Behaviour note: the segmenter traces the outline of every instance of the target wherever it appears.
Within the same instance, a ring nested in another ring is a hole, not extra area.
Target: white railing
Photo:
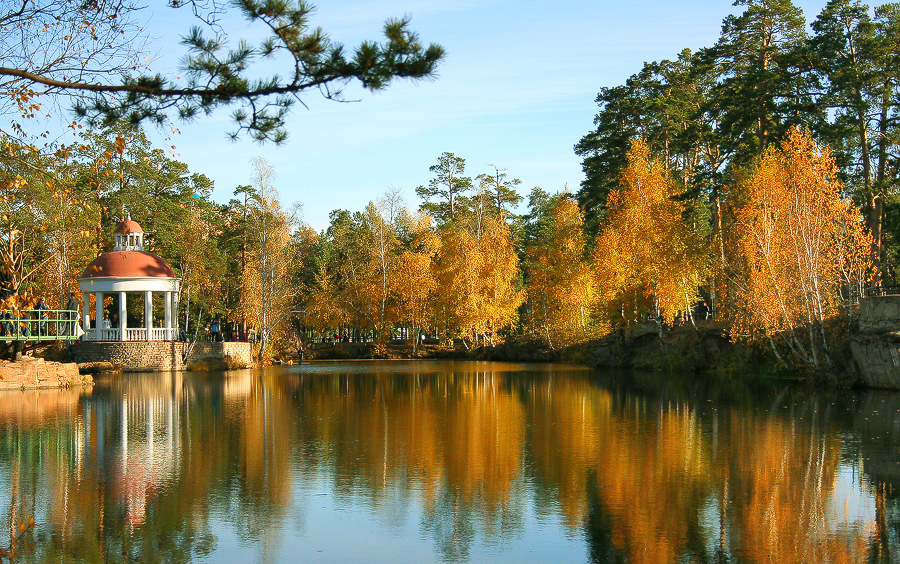
[[[88,341],[119,341],[119,329],[98,329],[92,328],[85,331],[84,339]]]
[[[97,340],[106,341],[118,341],[120,332],[119,329],[100,329],[100,338]]]
[[[126,328],[126,341],[144,341],[148,340],[146,328]]]
[[[84,339],[88,341],[120,341],[120,331],[117,327],[112,329],[88,329],[85,333]],[[150,341],[175,341],[178,333],[178,328],[151,328],[150,337]],[[147,341],[147,328],[126,328],[126,341]]]
[[[171,341],[176,339],[177,329],[173,328],[169,329],[163,328],[151,328],[151,340],[156,341]]]

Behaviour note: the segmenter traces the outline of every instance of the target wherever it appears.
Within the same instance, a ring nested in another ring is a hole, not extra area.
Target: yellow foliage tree
[[[474,330],[493,346],[495,336],[499,330],[513,326],[517,320],[517,311],[525,299],[525,290],[518,288],[520,270],[518,256],[512,241],[509,226],[500,217],[488,217],[485,221],[474,251],[481,258],[476,262],[479,267],[476,272],[475,289],[472,299],[475,309],[474,317],[475,321]]]
[[[401,252],[397,260],[395,274],[391,282],[392,293],[397,299],[397,317],[400,322],[408,323],[412,337],[418,337],[418,330],[430,328],[432,316],[432,301],[436,285],[431,266],[433,260],[440,246],[440,239],[431,228],[431,218],[426,213],[410,218],[409,235],[412,241],[407,248]],[[415,338],[413,347],[417,347],[418,339]]]
[[[454,335],[467,335],[474,331],[476,323],[475,315],[476,307],[474,302],[477,273],[481,271],[482,256],[477,247],[475,239],[470,233],[453,223],[448,223],[441,228],[439,249],[432,264],[432,270],[436,285],[434,304],[436,323],[444,338],[450,338]]]
[[[256,330],[260,343],[257,355],[260,362],[266,360],[267,348],[290,315],[293,299],[298,290],[291,280],[290,273],[295,259],[292,239],[295,229],[295,218],[281,208],[277,190],[274,185],[275,171],[265,159],[253,159],[254,181],[257,191],[253,196],[248,218],[252,227],[247,256],[247,265],[242,274],[242,304],[244,316]]]
[[[524,290],[517,289],[519,270],[518,259],[507,224],[502,219],[489,217],[476,225],[480,228],[474,232],[457,224],[445,224],[440,233],[440,249],[432,266],[437,287],[435,301],[435,315],[446,336],[456,334],[465,337],[478,335],[493,344],[493,337],[497,332],[514,324],[518,307],[524,302]]]
[[[390,338],[390,328],[395,318],[393,304],[391,298],[391,282],[395,275],[400,242],[395,228],[383,212],[385,207],[383,199],[378,207],[371,202],[367,205],[363,218],[364,249],[366,250],[362,295],[367,295],[371,298],[366,301],[365,313],[375,330],[376,338],[380,343]]]
[[[621,177],[621,187],[609,195],[608,213],[609,223],[598,236],[593,259],[599,301],[610,321],[619,326],[643,322],[648,314],[652,315],[661,331],[663,322],[671,322],[680,311],[689,316],[692,306],[699,298],[698,291],[709,265],[706,247],[700,229],[684,220],[685,206],[677,197],[679,193],[677,185],[662,163],[652,159],[647,144],[638,139],[628,153],[628,164]]]
[[[577,204],[570,198],[561,198],[553,210],[553,224],[545,240],[530,249],[528,254],[529,270],[528,287],[529,307],[534,324],[551,348],[567,345],[587,338],[590,333],[588,320],[595,296],[595,285],[590,266],[585,259],[585,243],[583,231],[583,217]]]
[[[835,161],[827,149],[818,147],[809,134],[794,128],[780,147],[769,149],[738,191],[745,196],[745,203],[737,212],[732,240],[739,255],[737,263],[742,265],[737,289],[729,304],[736,332],[746,335],[763,334],[782,361],[786,363],[779,351],[783,345],[803,366],[818,371],[831,367],[826,321],[839,314],[848,297],[841,292],[850,285],[864,285],[871,275],[866,259],[871,243],[865,235],[862,219],[850,200],[841,197],[842,186],[836,179]]]

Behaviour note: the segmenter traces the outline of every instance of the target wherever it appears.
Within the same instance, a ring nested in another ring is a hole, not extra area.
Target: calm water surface
[[[783,382],[746,386],[682,377],[614,374],[567,366],[464,362],[321,362],[258,372],[125,375],[85,390],[0,393],[0,525],[6,527],[32,515],[38,524],[21,549],[20,562],[387,563],[470,562],[485,563],[900,562],[900,393],[814,393]]]

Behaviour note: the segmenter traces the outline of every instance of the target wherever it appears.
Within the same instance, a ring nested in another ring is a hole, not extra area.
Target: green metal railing
[[[55,341],[72,341],[80,338],[79,323],[78,312],[73,310],[27,310],[16,312],[0,310],[0,341],[21,341],[32,342]]]

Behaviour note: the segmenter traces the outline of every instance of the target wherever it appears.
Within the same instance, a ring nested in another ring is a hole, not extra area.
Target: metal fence
[[[900,286],[880,286],[876,287],[870,287],[865,289],[865,297],[889,296],[890,295],[900,295]]]
[[[73,310],[29,310],[17,312],[7,311],[0,311],[0,341],[24,341],[31,342],[54,341],[70,341],[79,339],[82,333],[78,321],[78,312]]]

